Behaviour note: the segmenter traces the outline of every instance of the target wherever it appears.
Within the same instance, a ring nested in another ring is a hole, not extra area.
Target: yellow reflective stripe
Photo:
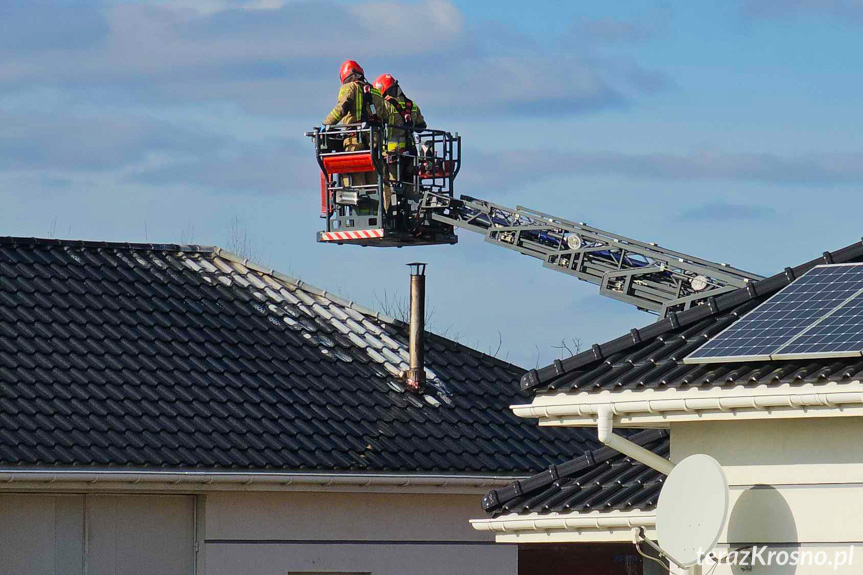
[[[363,92],[362,88],[359,84],[355,84],[356,88],[354,91],[355,106],[356,114],[354,121],[357,122],[361,122],[362,120],[363,96]]]

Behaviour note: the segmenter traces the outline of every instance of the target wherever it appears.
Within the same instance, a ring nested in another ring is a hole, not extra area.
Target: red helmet
[[[374,87],[378,89],[381,93],[383,95],[387,93],[387,91],[398,84],[397,80],[390,74],[383,74],[377,78],[374,83]]]
[[[340,78],[343,83],[347,77],[348,77],[352,74],[357,74],[360,76],[364,76],[364,71],[362,67],[355,61],[351,60],[347,60],[341,65],[340,70]]]

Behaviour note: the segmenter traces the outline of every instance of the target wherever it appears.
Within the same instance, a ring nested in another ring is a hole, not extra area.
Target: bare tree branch
[[[579,353],[581,349],[581,342],[580,338],[572,338],[570,342],[568,342],[564,339],[561,340],[560,345],[552,345],[553,349],[559,350],[560,359],[573,356]],[[568,354],[564,357],[564,351]]]
[[[184,245],[190,245],[194,243],[194,227],[193,222],[189,221],[181,232],[180,235],[180,243]]]
[[[502,334],[500,330],[497,331],[499,341],[498,342],[497,347],[493,353],[492,354],[491,347],[490,345],[489,347],[488,355],[497,358],[502,346]]]
[[[243,258],[250,259],[254,259],[254,251],[246,227],[240,224],[239,217],[235,216],[229,229],[227,243],[227,250]]]
[[[382,295],[378,295],[377,291],[373,292],[377,304],[377,308],[386,315],[406,323],[410,321],[410,304],[408,296],[401,296],[396,293],[390,293],[385,289]]]
[[[377,304],[377,308],[385,314],[404,323],[409,323],[410,319],[410,300],[409,296],[399,295],[397,292],[393,293],[384,290],[382,295],[378,295],[377,291],[373,293]],[[436,309],[434,306],[426,306],[425,313],[425,330],[430,332],[434,331],[433,326],[433,321]]]

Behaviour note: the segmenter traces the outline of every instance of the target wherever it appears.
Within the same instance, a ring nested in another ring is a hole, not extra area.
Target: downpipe
[[[597,435],[600,442],[633,459],[668,476],[674,468],[674,463],[614,433],[614,413],[610,406],[604,405],[599,408],[597,416]]]
[[[671,461],[656,454],[614,433],[614,412],[610,406],[604,405],[599,408],[597,416],[597,435],[600,442],[633,459],[666,475],[670,475],[675,466]],[[684,567],[677,565],[672,560],[671,572],[680,575],[702,575],[701,566]],[[651,542],[643,534],[643,528],[634,530],[641,533],[641,539],[646,542]],[[639,543],[639,536],[634,536],[636,545]],[[656,550],[663,554],[665,553],[656,545]]]

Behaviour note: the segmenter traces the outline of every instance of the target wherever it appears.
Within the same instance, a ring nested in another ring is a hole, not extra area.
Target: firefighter
[[[396,155],[407,154],[416,156],[416,147],[413,132],[398,128],[405,127],[416,129],[425,129],[427,125],[418,106],[404,94],[397,80],[391,74],[383,74],[374,81],[374,88],[378,90],[389,113],[390,121],[388,152]],[[412,162],[410,158],[403,158],[395,157],[388,164],[388,173],[390,182],[397,182],[400,174],[406,196],[411,196],[414,187],[409,183],[412,179]],[[387,187],[392,188],[392,183]]]
[[[340,74],[342,85],[339,91],[337,104],[322,122],[323,126],[369,122],[374,121],[377,113],[377,104],[382,104],[382,99],[366,80],[364,76],[364,70],[356,61],[348,60],[341,65]],[[343,176],[343,185],[347,187],[354,186],[372,185],[376,183],[376,175],[372,172],[361,172]],[[344,144],[344,151],[368,150],[368,142],[364,142],[356,133],[345,137]]]
[[[384,101],[394,109],[398,116],[394,125],[399,126],[405,125],[415,129],[425,129],[427,125],[419,107],[405,95],[396,79],[391,74],[383,74],[375,80],[374,86],[380,93]],[[413,140],[412,134],[404,131],[395,130],[395,140],[390,142],[389,151],[401,151],[411,147]]]

